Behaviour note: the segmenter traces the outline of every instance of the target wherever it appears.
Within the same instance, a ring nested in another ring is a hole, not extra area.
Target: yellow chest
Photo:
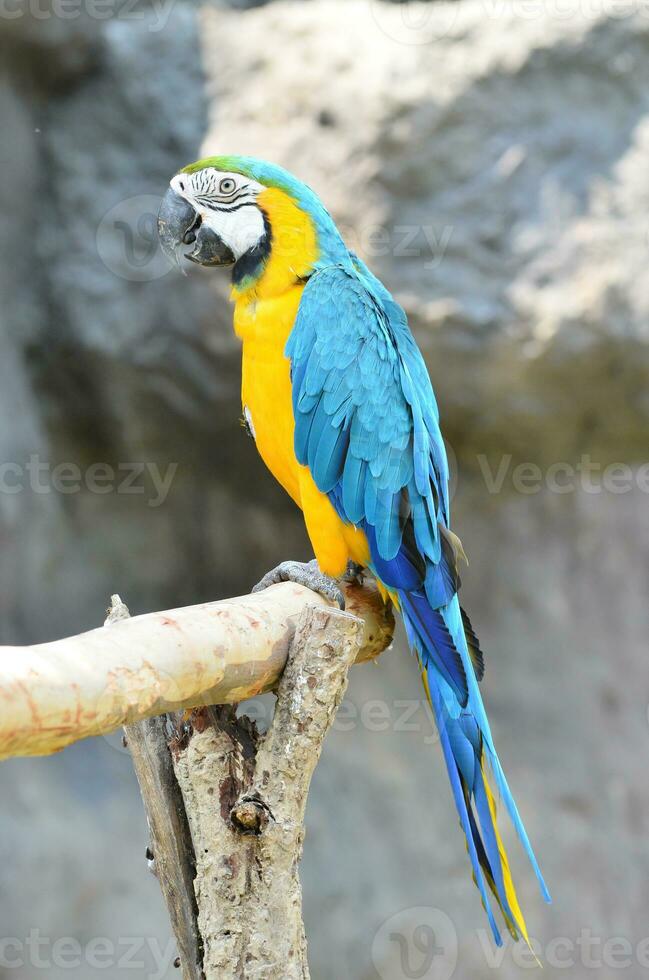
[[[303,511],[306,525],[320,568],[326,574],[337,576],[342,574],[350,557],[360,565],[367,565],[370,558],[365,534],[341,520],[328,498],[317,489],[308,469],[297,462],[294,451],[294,424],[289,360],[284,356],[286,342],[294,324],[304,287],[298,278],[311,272],[318,253],[314,228],[305,213],[301,211],[280,191],[269,189],[258,198],[276,234],[282,229],[281,246],[273,248],[263,274],[256,282],[233,289],[235,303],[234,328],[243,343],[242,376],[242,405],[261,457],[273,475]]]
[[[300,497],[297,462],[293,451],[294,427],[291,395],[290,364],[284,353],[286,341],[293,326],[303,288],[301,284],[277,297],[261,299],[251,304],[241,299],[235,306],[234,329],[243,342],[242,375],[242,407],[255,439],[257,448],[266,465],[278,481],[299,505]]]

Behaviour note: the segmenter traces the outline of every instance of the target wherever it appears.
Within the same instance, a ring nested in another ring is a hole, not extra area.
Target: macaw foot
[[[366,574],[366,569],[362,566],[350,560],[348,563],[346,571],[343,577],[344,581],[350,584],[362,586],[364,582]]]
[[[336,580],[323,574],[320,570],[315,559],[307,563],[303,563],[295,561],[284,561],[265,575],[252,589],[253,593],[261,591],[272,585],[284,582],[293,582],[306,587],[319,594],[329,601],[337,603],[341,610],[345,610],[345,597]]]

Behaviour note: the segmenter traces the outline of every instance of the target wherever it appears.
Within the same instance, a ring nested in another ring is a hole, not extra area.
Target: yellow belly
[[[344,573],[349,558],[365,567],[368,563],[369,553],[365,534],[340,519],[327,497],[317,489],[307,468],[297,463],[294,451],[294,424],[291,395],[290,364],[284,353],[286,341],[292,328],[303,288],[300,284],[279,296],[250,303],[240,299],[235,306],[234,330],[243,342],[242,381],[242,407],[251,427],[259,453],[270,471],[303,511],[307,530],[319,565],[323,573],[337,577]]]

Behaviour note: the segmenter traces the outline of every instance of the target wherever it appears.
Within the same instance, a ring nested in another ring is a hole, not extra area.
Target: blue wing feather
[[[408,329],[404,313],[366,269],[363,276],[352,266],[335,265],[315,273],[305,289],[286,349],[292,368],[297,460],[308,465],[319,489],[331,494],[335,471],[340,468],[342,518],[358,525],[367,517],[376,530],[376,543],[382,558],[393,558],[401,539],[400,524],[394,513],[395,496],[410,486],[410,504],[425,552],[435,558],[438,519],[448,519],[437,503],[445,498],[445,468],[439,461],[446,458],[438,424],[437,408],[430,383],[417,385],[412,379],[427,377],[425,367]],[[335,430],[349,426],[349,438],[325,433],[328,426]],[[333,445],[336,459],[323,461],[318,447],[321,443],[323,456]]]

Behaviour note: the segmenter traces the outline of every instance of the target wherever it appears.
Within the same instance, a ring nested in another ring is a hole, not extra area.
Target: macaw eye
[[[220,181],[219,188],[219,192],[226,194],[232,193],[235,189],[235,181],[231,178],[225,178]]]

